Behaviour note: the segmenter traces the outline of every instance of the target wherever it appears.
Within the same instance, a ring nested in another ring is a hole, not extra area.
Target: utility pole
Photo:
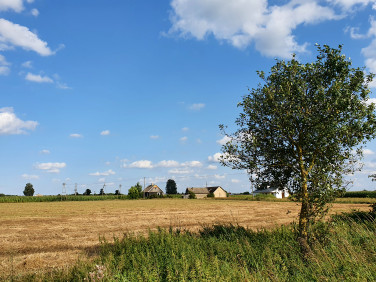
[[[145,176],[144,178],[144,190],[145,188]]]
[[[122,185],[120,183],[119,188],[119,196],[121,193],[121,189]]]
[[[63,196],[67,195],[66,194],[66,186],[65,188],[66,184],[67,183],[63,183],[63,185],[61,197],[61,202],[63,198]]]
[[[77,195],[77,191],[78,193],[77,188],[77,183],[75,183],[75,190],[74,188],[75,195]]]
[[[104,182],[103,189],[103,194],[105,194],[105,188],[106,184]]]

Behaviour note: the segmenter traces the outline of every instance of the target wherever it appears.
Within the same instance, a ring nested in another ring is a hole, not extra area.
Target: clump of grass
[[[308,258],[301,255],[294,225],[283,226],[273,230],[265,230],[253,231],[240,226],[232,225],[216,225],[209,227],[204,227],[198,234],[178,229],[150,231],[148,236],[138,236],[126,235],[122,238],[114,238],[112,243],[102,240],[97,260],[93,263],[80,263],[71,269],[42,275],[22,277],[26,280],[49,281],[78,281],[89,278],[89,274],[95,269],[95,264],[103,266],[104,271],[103,281],[186,281],[190,280],[203,281],[262,281],[266,280],[279,281],[336,281],[340,280],[355,281],[376,281],[376,230],[375,217],[367,213],[355,212],[349,215],[338,215],[328,222],[318,226],[314,233],[318,237],[311,245],[312,251]]]

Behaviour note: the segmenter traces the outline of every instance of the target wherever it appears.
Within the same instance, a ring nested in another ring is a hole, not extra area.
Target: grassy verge
[[[184,281],[192,280],[201,281],[328,281],[376,281],[376,226],[374,218],[365,213],[356,212],[346,216],[337,216],[331,221],[322,225],[317,231],[318,239],[312,246],[312,254],[307,258],[302,258],[293,225],[283,227],[270,231],[263,230],[255,232],[242,227],[230,225],[226,226],[221,225],[204,228],[197,234],[174,229],[151,232],[145,237],[128,235],[123,238],[114,238],[113,242],[103,241],[97,251],[98,257],[95,262],[79,262],[72,268],[46,273],[37,273],[25,276],[14,274],[1,278],[7,281],[13,280],[36,281],[81,281],[85,279],[89,281]],[[322,232],[327,234],[327,239],[323,239]]]

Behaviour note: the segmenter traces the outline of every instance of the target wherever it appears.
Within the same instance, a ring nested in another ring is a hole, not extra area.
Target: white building
[[[282,190],[281,190],[277,188],[270,188],[262,190],[257,190],[253,192],[254,195],[263,194],[270,194],[280,199],[288,197],[290,195],[288,190],[289,189],[285,188]]]

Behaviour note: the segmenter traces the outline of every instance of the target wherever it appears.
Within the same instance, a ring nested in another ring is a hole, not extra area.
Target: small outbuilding
[[[275,196],[275,197],[280,199],[285,198],[290,196],[289,192],[287,188],[282,189],[274,188],[267,188],[269,189],[257,190],[253,192],[254,195],[263,194],[269,194]]]
[[[155,196],[163,196],[164,193],[163,192],[157,185],[153,184],[152,184],[148,186],[142,191],[144,199],[145,198],[147,198]]]
[[[223,198],[227,197],[227,192],[220,186],[213,186],[215,187],[210,187],[198,188],[200,187],[194,188],[196,187],[187,188],[186,191],[185,196],[189,195],[189,192],[193,192],[196,196],[196,198],[200,199],[201,198],[207,198],[209,194],[213,193],[212,194],[214,195],[214,198]]]

